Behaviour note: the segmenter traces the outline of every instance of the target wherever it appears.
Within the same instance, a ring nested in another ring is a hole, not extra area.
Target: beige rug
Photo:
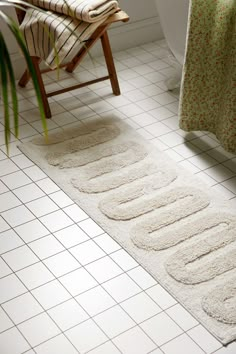
[[[46,145],[44,138],[37,138],[32,141],[21,145],[20,149],[39,166],[88,214],[107,232],[116,240],[213,334],[225,345],[236,338],[236,210],[220,197],[210,193],[210,189],[189,173],[176,165],[169,157],[159,151],[123,122],[112,118],[95,122],[52,135]]]

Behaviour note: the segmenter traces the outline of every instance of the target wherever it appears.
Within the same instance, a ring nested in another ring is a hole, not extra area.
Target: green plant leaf
[[[13,34],[18,44],[21,49],[27,63],[28,68],[31,75],[32,80],[36,94],[36,96],[38,103],[40,113],[43,127],[46,137],[47,135],[47,125],[43,105],[41,94],[35,70],[30,56],[27,49],[24,39],[20,30],[18,24],[15,23],[11,18],[1,11],[0,12],[0,17],[2,17],[5,22],[6,23]]]
[[[7,65],[5,61],[4,52],[4,46],[5,42],[1,32],[0,31],[1,36],[0,37],[0,77],[1,83],[2,95],[4,107],[4,113],[5,133],[5,141],[7,150],[7,154],[8,152],[10,137],[11,133],[10,128],[10,122],[9,107],[8,86]]]
[[[2,33],[0,33],[0,39],[2,44],[3,50],[3,57],[5,60],[6,65],[9,77],[10,86],[12,99],[13,108],[14,126],[15,131],[14,132],[16,137],[18,137],[19,124],[18,123],[18,104],[17,91],[15,82],[15,78],[13,69],[10,57],[6,44],[2,35]]]

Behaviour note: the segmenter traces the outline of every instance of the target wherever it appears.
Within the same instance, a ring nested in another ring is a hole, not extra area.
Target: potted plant
[[[0,31],[0,98],[3,104],[5,133],[5,144],[8,151],[11,133],[12,129],[15,136],[18,137],[19,126],[18,119],[18,104],[17,91],[14,72],[10,56],[3,33]],[[34,67],[32,64],[31,58],[29,54],[22,34],[19,27],[19,24],[10,17],[3,11],[4,7],[9,6],[23,11],[25,6],[35,8],[34,6],[23,0],[0,0],[0,19],[6,23],[14,37],[25,58],[29,71],[31,75],[37,99],[44,132],[47,136],[47,128],[40,90],[37,80]],[[9,110],[9,100],[11,96],[13,111],[13,127],[11,127],[11,122]]]

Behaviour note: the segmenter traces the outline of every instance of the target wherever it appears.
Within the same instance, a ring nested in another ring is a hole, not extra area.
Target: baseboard
[[[160,17],[156,16],[154,17],[134,22],[120,23],[109,28],[109,36],[110,42],[113,52],[115,52],[123,50],[161,39],[164,37],[161,27],[159,18]],[[103,54],[101,47],[98,42],[91,51],[91,54],[95,56]]]

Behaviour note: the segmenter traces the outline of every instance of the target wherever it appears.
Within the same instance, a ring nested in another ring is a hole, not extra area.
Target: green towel
[[[180,103],[180,127],[186,131],[209,131],[215,134],[221,144],[227,151],[236,152],[236,0],[191,0],[190,6],[189,19],[186,53],[182,79]]]

